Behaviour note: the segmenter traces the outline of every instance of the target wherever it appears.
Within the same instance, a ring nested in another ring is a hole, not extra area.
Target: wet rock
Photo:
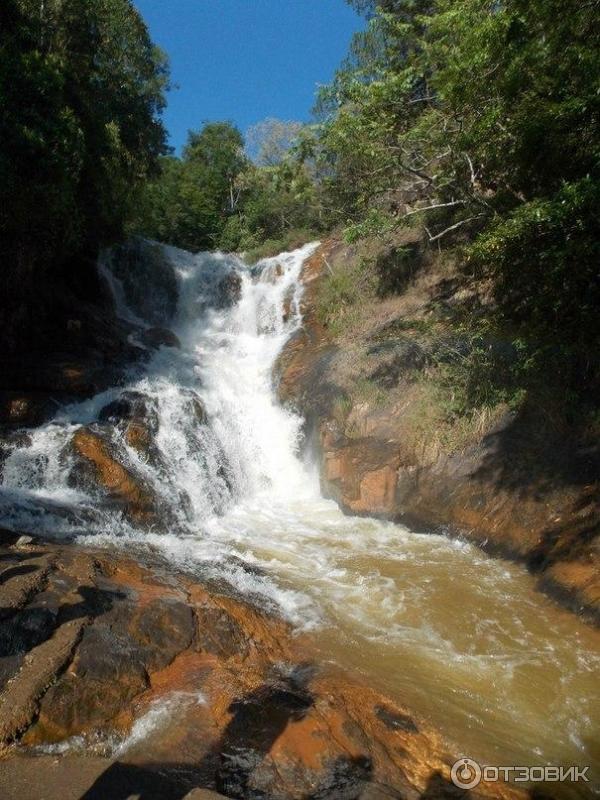
[[[137,316],[156,326],[164,325],[175,315],[178,299],[178,287],[174,267],[166,248],[157,243],[135,237],[122,244],[115,246],[104,255],[113,273],[121,282],[127,303]]]
[[[157,349],[161,347],[177,348],[181,348],[181,343],[178,337],[170,330],[166,328],[156,327],[145,329],[141,334],[139,338],[144,345],[152,349]]]
[[[216,776],[217,790],[230,797],[244,798],[256,793],[271,789],[279,776],[274,776],[272,759],[264,759],[288,725],[303,719],[314,702],[311,692],[282,683],[271,685],[267,684],[231,704],[228,710],[233,715],[222,737],[220,761]],[[300,784],[301,777],[296,773],[293,778]]]
[[[105,626],[97,625],[86,630],[73,663],[68,672],[49,688],[41,703],[35,734],[35,741],[58,741],[83,732],[105,727],[127,707],[131,700],[145,690],[148,684],[146,671],[141,656],[125,637]]]
[[[275,284],[284,273],[284,268],[280,262],[275,262],[262,269],[259,274],[259,278],[261,282]]]
[[[150,488],[119,462],[111,450],[109,442],[87,428],[81,428],[75,434],[72,441],[72,448],[79,460],[71,474],[71,480],[74,485],[82,485],[87,488],[96,486],[106,493],[113,503],[117,506],[138,525],[151,526],[159,521],[158,503]]]
[[[43,776],[46,800],[77,800],[84,796],[106,798],[120,793],[210,797],[215,789],[230,797],[299,800],[305,797],[386,800],[446,796],[452,759],[439,737],[400,706],[329,666],[319,666],[311,660],[315,653],[309,638],[294,636],[284,622],[235,599],[210,592],[184,575],[168,576],[116,554],[96,553],[48,543],[17,551],[11,544],[0,549],[0,562],[17,558],[46,564],[46,579],[22,598],[19,614],[45,607],[56,613],[56,625],[38,628],[42,641],[32,646],[0,694],[0,747],[19,741],[19,750],[5,750],[0,779],[0,795],[8,800],[36,800],[40,782],[30,783],[31,774]],[[154,721],[145,726],[143,741],[130,741],[111,758],[94,759],[92,752],[100,745],[104,754],[127,736],[135,722],[149,714]],[[490,785],[473,794],[514,800],[524,795],[506,785]],[[64,743],[52,756],[51,769],[45,756],[29,748],[51,743]],[[0,607],[7,604],[7,588],[21,576],[13,573],[0,583]],[[85,758],[68,748],[79,735]]]
[[[249,647],[247,639],[240,625],[223,609],[210,606],[204,606],[196,609],[197,628],[196,639],[199,649],[223,658],[229,658],[235,656],[245,656],[248,652]]]
[[[57,403],[49,397],[45,391],[36,392],[15,390],[17,391],[0,391],[0,424],[9,427],[34,427],[41,424],[51,418],[57,407]]]
[[[152,400],[142,393],[135,391],[125,391],[115,400],[103,407],[100,412],[98,418],[100,422],[108,422],[112,424],[118,424],[132,420],[142,421],[147,421],[155,432],[158,428],[158,417]]]
[[[219,282],[216,288],[215,294],[214,305],[217,308],[227,308],[237,303],[241,297],[242,283],[241,275],[236,270],[230,270]]]
[[[192,390],[189,390],[188,395],[187,410],[186,408],[187,413],[194,418],[199,425],[205,425],[209,419],[203,402],[199,395]]]
[[[283,302],[283,309],[282,318],[284,323],[287,323],[295,312],[296,311],[294,302],[295,296],[295,287],[291,286],[287,291],[284,297]]]
[[[418,733],[418,728],[413,719],[409,716],[389,709],[384,706],[375,706],[375,712],[377,716],[386,726],[392,730],[400,730],[409,733]]]
[[[131,635],[143,650],[145,667],[152,672],[163,668],[170,664],[177,655],[191,646],[195,631],[194,618],[191,608],[184,603],[174,600],[155,600],[142,607],[134,616],[129,626]]]
[[[30,725],[39,708],[40,699],[53,679],[69,661],[81,635],[82,623],[78,621],[73,621],[62,626],[53,637],[39,645],[32,653],[21,669],[0,695],[0,746],[13,740]]]
[[[110,403],[101,410],[99,416],[99,421],[117,426],[124,431],[125,440],[127,444],[142,454],[154,464],[159,463],[160,459],[154,440],[159,427],[159,418],[155,401],[140,392],[128,391],[122,393],[118,398]]]

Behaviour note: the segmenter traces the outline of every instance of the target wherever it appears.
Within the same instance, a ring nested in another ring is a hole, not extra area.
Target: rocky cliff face
[[[539,586],[564,604],[596,621],[600,620],[600,494],[598,448],[590,448],[553,429],[551,421],[534,411],[517,416],[506,408],[459,442],[441,447],[435,421],[430,421],[421,378],[432,343],[419,334],[430,321],[431,309],[456,301],[447,276],[426,274],[414,281],[393,300],[378,300],[364,315],[351,336],[335,336],[321,323],[318,312],[326,276],[336,265],[358,257],[352,249],[330,240],[305,264],[304,327],[289,343],[280,357],[276,376],[282,401],[295,407],[307,418],[307,440],[316,450],[320,462],[323,491],[350,514],[382,516],[418,527],[464,536],[494,554],[521,560],[539,577]]]
[[[55,305],[55,314],[48,313],[38,329],[33,328],[20,348],[0,351],[0,428],[14,429],[39,425],[53,417],[62,404],[76,402],[123,383],[125,373],[134,364],[145,361],[161,346],[178,347],[180,343],[174,333],[168,328],[177,307],[178,291],[175,271],[180,258],[194,259],[192,254],[139,238],[133,238],[106,251],[102,256],[99,270],[94,270],[96,289],[94,301],[73,295],[63,286],[57,286],[56,295],[48,298],[49,305]],[[236,272],[227,272],[214,289],[216,306],[224,308],[239,300],[240,280]]]

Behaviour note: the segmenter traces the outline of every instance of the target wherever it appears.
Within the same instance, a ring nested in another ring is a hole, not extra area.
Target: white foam
[[[135,529],[99,492],[72,485],[73,458],[68,445],[78,426],[93,424],[104,406],[118,397],[122,389],[108,390],[87,401],[62,408],[53,423],[32,431],[30,447],[16,446],[5,460],[0,498],[0,522],[8,528],[77,536],[82,542],[106,546],[150,548],[202,578],[224,582],[259,605],[278,611],[298,629],[318,629],[355,667],[377,672],[381,665],[395,665],[391,688],[426,710],[433,704],[441,719],[459,718],[467,728],[506,731],[521,729],[523,758],[541,744],[543,754],[583,752],[595,729],[587,706],[600,707],[594,684],[600,658],[573,617],[565,621],[533,591],[531,581],[517,568],[489,558],[467,543],[432,534],[417,534],[400,525],[344,516],[333,502],[320,498],[317,471],[298,456],[302,419],[278,405],[272,385],[272,367],[287,338],[301,325],[299,270],[315,244],[265,261],[252,272],[236,257],[223,254],[192,255],[165,247],[180,285],[178,313],[170,323],[182,343],[182,349],[160,348],[142,371],[133,369],[126,389],[143,393],[155,408],[158,421],[154,455],[146,458],[113,433],[120,460],[150,487],[169,511],[169,522],[150,531]],[[127,748],[165,724],[182,698],[152,708],[134,727]],[[216,308],[219,283],[233,270],[241,276],[241,298],[233,307]],[[209,421],[200,426],[190,407],[191,391],[201,399]],[[120,312],[127,317],[123,294],[117,298]],[[291,314],[284,320],[284,303],[291,298]]]

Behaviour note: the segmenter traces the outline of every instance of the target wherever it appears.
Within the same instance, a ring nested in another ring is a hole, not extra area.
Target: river
[[[298,630],[310,630],[323,657],[365,675],[369,681],[431,721],[447,737],[455,752],[490,764],[591,765],[590,777],[600,786],[599,633],[536,592],[531,577],[519,566],[488,557],[469,543],[376,520],[344,516],[333,502],[321,498],[316,467],[302,455],[302,419],[278,404],[272,380],[273,364],[289,336],[300,326],[301,266],[316,245],[266,260],[251,271],[235,255],[191,254],[164,247],[177,281],[179,298],[176,316],[165,321],[181,340],[181,349],[161,347],[143,368],[132,368],[127,385],[104,392],[89,400],[62,408],[52,422],[32,431],[26,445],[15,446],[5,462],[0,490],[0,524],[12,529],[40,531],[55,538],[68,537],[85,544],[119,548],[149,548],[203,579],[218,580],[257,603],[285,616]],[[124,464],[149,486],[168,512],[164,524],[139,530],[97,492],[74,484],[69,443],[78,427],[96,424],[101,412],[125,391],[143,394],[156,417],[153,458],[146,457],[113,431]],[[240,300],[232,305],[215,302],[217,278],[233,272],[241,277]],[[121,315],[145,324],[126,302],[126,292],[105,263]],[[200,397],[206,418],[201,426],[189,408],[192,397]],[[590,791],[590,785],[572,788],[574,797]]]

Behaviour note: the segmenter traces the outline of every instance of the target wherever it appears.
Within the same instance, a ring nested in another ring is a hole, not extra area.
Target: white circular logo
[[[480,783],[482,776],[482,771],[481,767],[477,762],[470,758],[461,758],[454,763],[451,769],[451,779],[455,786],[464,789],[471,789],[475,787]]]

